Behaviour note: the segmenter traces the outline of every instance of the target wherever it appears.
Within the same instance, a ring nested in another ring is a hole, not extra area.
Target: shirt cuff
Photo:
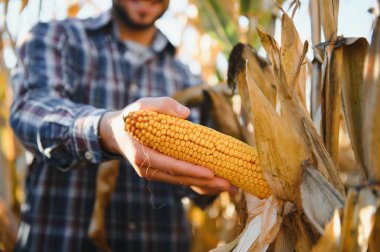
[[[87,111],[80,115],[74,122],[73,130],[71,135],[74,149],[74,153],[75,153],[79,160],[85,160],[89,162],[94,164],[102,162],[102,149],[101,149],[98,137],[98,125],[101,118],[106,111],[105,109],[97,109],[95,110]]]

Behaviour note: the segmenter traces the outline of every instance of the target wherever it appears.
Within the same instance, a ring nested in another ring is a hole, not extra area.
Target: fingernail
[[[190,113],[189,108],[186,108],[188,107],[182,105],[178,105],[177,108],[177,113],[181,115],[184,115],[189,113],[189,111]]]

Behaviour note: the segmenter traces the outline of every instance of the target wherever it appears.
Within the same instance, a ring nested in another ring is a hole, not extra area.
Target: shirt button
[[[91,152],[87,151],[85,154],[85,158],[90,161],[91,159],[92,161],[93,156]]]
[[[136,230],[136,224],[133,222],[129,222],[128,225],[128,230],[132,231]]]

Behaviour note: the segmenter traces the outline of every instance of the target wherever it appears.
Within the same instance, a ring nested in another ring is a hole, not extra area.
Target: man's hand
[[[148,180],[154,180],[174,184],[190,186],[196,193],[207,195],[214,195],[224,191],[231,191],[231,184],[227,181],[221,178],[215,177],[213,173],[210,169],[179,160],[173,158],[160,153],[134,140],[124,129],[124,125],[123,116],[125,116],[130,112],[140,110],[150,110],[168,114],[182,118],[186,118],[190,115],[190,110],[173,99],[168,97],[161,97],[159,98],[143,98],[121,110],[106,113],[101,119],[99,127],[99,133],[101,140],[102,147],[108,152],[120,154],[126,158],[132,165],[139,176]]]

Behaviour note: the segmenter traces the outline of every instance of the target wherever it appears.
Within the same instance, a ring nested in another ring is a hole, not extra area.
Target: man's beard
[[[136,30],[146,30],[154,26],[155,21],[163,15],[166,10],[165,8],[151,23],[144,24],[138,23],[132,20],[129,15],[127,11],[119,4],[117,0],[113,0],[113,3],[112,8],[114,12],[122,23],[128,27],[129,27]]]

